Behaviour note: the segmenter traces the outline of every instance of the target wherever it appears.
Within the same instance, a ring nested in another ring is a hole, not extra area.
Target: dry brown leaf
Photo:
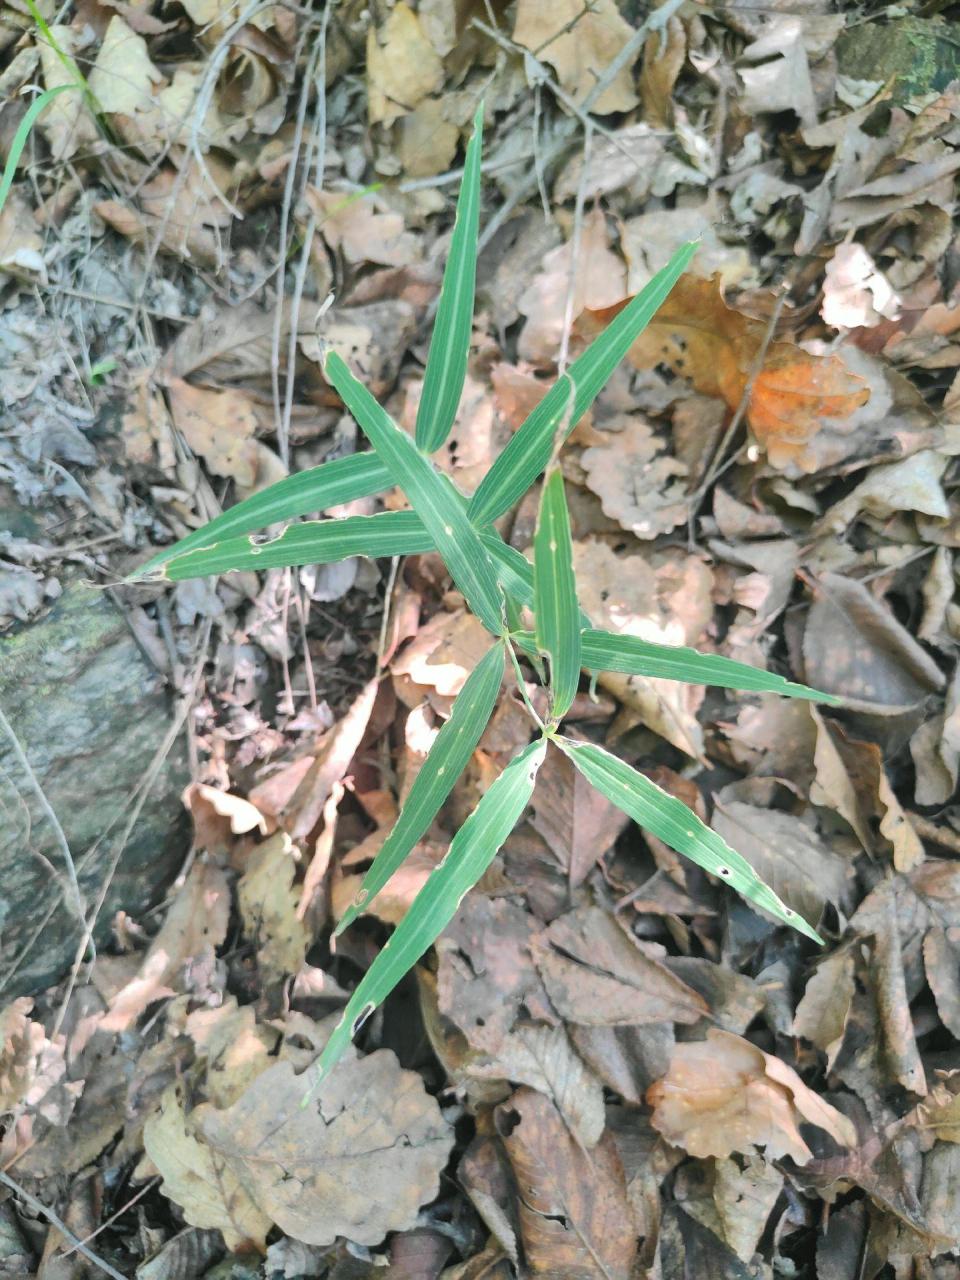
[[[377,1245],[387,1233],[413,1227],[420,1205],[434,1199],[453,1144],[453,1131],[415,1073],[402,1071],[393,1052],[382,1050],[342,1066],[328,1077],[305,1108],[302,1101],[309,1086],[308,1076],[296,1076],[290,1061],[279,1062],[257,1077],[233,1106],[222,1112],[204,1104],[192,1116],[211,1158],[217,1158],[249,1191],[256,1205],[287,1234],[308,1244],[328,1245],[339,1235],[360,1244]]]
[[[595,788],[588,784],[566,755],[551,749],[541,769],[532,802],[531,824],[547,842],[574,887],[582,884],[598,861],[604,857],[630,820]]]
[[[743,82],[744,91],[740,98],[744,110],[750,114],[787,111],[795,112],[804,126],[816,125],[817,113],[816,102],[806,50],[800,38],[794,38],[785,48],[781,46],[780,56],[755,67],[741,67],[738,72]],[[768,56],[772,51],[764,44],[759,56]],[[745,56],[755,56],[756,46],[751,46],[745,52]]]
[[[580,907],[556,919],[532,945],[534,959],[551,1002],[562,1018],[582,1026],[633,1026],[668,1021],[688,1024],[696,1022],[709,1010],[705,1000],[630,937],[611,915],[597,907]]]
[[[127,402],[121,422],[122,435],[127,455],[133,462],[145,465],[154,465],[173,476],[176,464],[176,452],[172,423],[166,404],[160,391],[152,385],[148,373],[142,373],[134,378],[129,389]]]
[[[936,1081],[925,1100],[917,1107],[918,1127],[933,1134],[939,1141],[960,1143],[960,1071],[938,1071]]]
[[[423,98],[439,89],[443,82],[443,63],[423,31],[418,17],[403,0],[399,0],[379,30],[372,22],[367,31],[367,52],[368,108],[370,124],[382,123],[388,125],[414,109]]]
[[[821,574],[815,585],[815,599],[809,611],[803,639],[804,664],[808,673],[816,672],[815,681],[821,689],[869,706],[902,707],[913,705],[932,692],[942,688],[946,680],[936,663],[886,606],[863,583],[831,572]]]
[[[826,1131],[842,1146],[856,1146],[856,1132],[851,1122],[807,1087],[790,1067],[736,1035],[711,1029],[705,1041],[677,1044],[666,1077],[648,1089],[647,1101],[654,1109],[651,1119],[655,1128],[669,1141],[697,1157],[726,1157],[737,1151],[749,1155],[753,1146],[764,1146],[768,1160],[788,1155],[802,1165],[813,1156],[800,1134],[799,1123],[806,1122]]]
[[[662,364],[689,378],[699,393],[723,398],[730,410],[736,410],[747,389],[750,372],[766,338],[766,325],[728,307],[722,299],[719,276],[708,281],[686,274],[679,281],[651,323],[634,344],[628,357],[637,368],[647,369]],[[816,434],[823,418],[843,420],[868,401],[871,391],[862,379],[850,373],[838,356],[814,356],[789,342],[771,342],[762,367],[754,382],[747,406],[748,424],[775,467],[783,468],[793,462],[807,467],[805,446]],[[577,328],[585,337],[599,333],[630,299],[625,299],[614,307],[581,316]]]
[[[78,93],[59,93],[46,107],[38,118],[38,127],[44,135],[55,160],[69,159],[80,150],[85,150],[98,142],[99,135],[93,114],[85,106],[78,106]],[[81,54],[84,36],[80,29],[70,25],[53,22],[49,29],[51,38],[37,41],[45,90],[50,90],[66,85],[76,86],[76,78],[67,61]]]
[[[144,1128],[144,1146],[148,1157],[163,1179],[162,1190],[167,1197],[179,1204],[187,1222],[194,1226],[220,1230],[229,1248],[254,1248],[265,1252],[265,1238],[272,1221],[255,1203],[224,1158],[196,1136],[195,1112],[188,1116],[176,1087],[171,1085],[164,1095],[159,1111],[150,1116]]]
[[[43,255],[44,244],[38,230],[33,211],[24,196],[14,187],[10,191],[0,213],[0,275],[6,272],[16,275],[44,275],[45,269]]]
[[[603,443],[584,450],[580,462],[586,474],[586,485],[600,498],[603,512],[639,539],[652,539],[671,530],[686,520],[688,512],[687,485],[681,477],[686,477],[688,468],[666,451],[666,442],[656,434],[650,423],[640,415],[632,414],[604,424],[608,434]]]
[[[644,120],[656,128],[665,129],[671,125],[673,116],[672,103],[672,94],[674,86],[686,59],[686,36],[683,24],[678,17],[674,16],[668,20],[665,30],[655,32],[650,35],[644,47],[643,65],[639,79],[639,87]]]
[[[575,152],[561,169],[554,186],[553,199],[559,203],[572,199],[582,187],[585,199],[592,200],[626,188],[634,199],[641,200],[648,194],[657,176],[659,163],[664,151],[664,137],[647,122],[638,122],[604,135],[594,134],[588,156],[582,151]]]
[[[851,950],[844,949],[824,957],[808,981],[802,998],[797,1006],[793,1024],[793,1034],[808,1039],[824,1052],[827,1058],[828,1070],[832,1067],[843,1041],[855,992],[855,958]]]
[[[34,1002],[30,997],[22,997],[13,1001],[0,1012],[0,1115],[15,1115],[25,1108],[36,1106],[65,1073],[65,1038],[61,1035],[51,1042],[41,1023],[29,1018]]]
[[[308,940],[306,929],[297,911],[301,893],[293,886],[300,854],[285,832],[278,832],[253,851],[238,885],[238,899],[246,937],[256,944],[259,969],[265,986],[299,972],[304,961]]]
[[[634,32],[633,28],[624,20],[614,0],[597,0],[586,9],[578,0],[519,0],[513,34],[514,40],[554,67],[561,86],[580,104]],[[621,68],[611,83],[599,96],[591,109],[598,114],[628,111],[637,104],[630,63]]]
[[[573,316],[587,308],[597,309],[611,306],[613,300],[621,298],[625,290],[626,274],[623,262],[612,250],[604,212],[598,206],[584,217],[579,245],[576,250],[573,239],[545,254],[541,269],[518,300],[519,309],[527,318],[517,342],[517,349],[521,358],[539,366],[550,365],[556,361],[563,333],[571,272],[575,268]]]
[[[755,271],[748,252],[742,245],[728,244],[719,238],[717,228],[724,218],[712,197],[699,205],[651,211],[625,220],[621,227],[620,246],[628,266],[627,293],[635,294],[645,287],[653,276],[667,264],[672,256],[685,242],[699,240],[698,248],[690,266],[690,274],[700,277],[718,276],[722,287],[748,286],[755,281]]]
[[[202,457],[213,474],[236,480],[243,490],[252,488],[257,478],[258,464],[258,448],[254,436],[259,424],[258,416],[251,400],[244,392],[234,389],[216,390],[194,386],[181,379],[172,379],[166,386],[175,425],[195,454]]]
[[[852,863],[829,847],[813,827],[790,813],[716,797],[712,826],[731,846],[744,856],[764,882],[768,884],[784,902],[816,926],[829,902],[839,907],[843,902],[853,873]]]
[[[267,835],[267,822],[256,806],[243,798],[202,783],[189,783],[181,799],[191,815],[194,826],[196,847],[211,853],[228,853],[232,843],[230,837],[258,830],[261,835]]]
[[[195,166],[187,166],[179,172],[165,167],[140,188],[138,209],[117,200],[100,200],[93,207],[94,211],[119,233],[139,244],[148,244],[153,236],[159,235],[162,247],[171,254],[211,268],[222,267],[222,238],[219,233],[233,222],[233,214],[220,200],[208,181]],[[230,184],[230,170],[212,158],[206,163],[221,191],[226,191]]]
[[[557,1280],[629,1280],[638,1245],[621,1163],[613,1137],[607,1132],[593,1149],[585,1152],[570,1135],[558,1110],[548,1098],[522,1087],[495,1114],[518,1186],[520,1227],[526,1261],[531,1273]]]
[[[715,1162],[712,1195],[721,1228],[721,1238],[745,1264],[752,1260],[771,1213],[784,1188],[784,1177],[774,1165],[755,1154],[744,1159],[742,1169],[738,1162],[730,1158]]]
[[[186,880],[169,909],[160,930],[147,950],[137,977],[123,987],[111,1000],[101,1025],[104,1030],[122,1031],[128,1028],[151,1003],[174,994],[184,987],[190,962],[210,956],[226,937],[230,908],[229,886],[225,873],[211,863],[199,860],[193,866]]]

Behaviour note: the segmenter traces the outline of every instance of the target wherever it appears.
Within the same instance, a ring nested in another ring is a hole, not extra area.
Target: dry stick
[[[688,542],[691,547],[695,545],[694,524],[703,499],[710,487],[723,471],[733,463],[733,457],[725,464],[725,455],[746,414],[757,378],[762,370],[770,344],[789,292],[791,285],[784,281],[773,309],[763,338],[752,365],[737,407],[708,467],[703,479],[691,497],[688,518]]]
[[[82,1239],[77,1245],[73,1245],[62,1253],[64,1259],[68,1258],[82,1246],[86,1245],[109,1227],[162,1181],[159,1175],[146,1182],[144,1186],[125,1204],[104,1221],[93,1231]]]
[[[605,90],[613,81],[622,68],[636,57],[651,32],[664,29],[668,21],[683,4],[685,0],[666,0],[661,6],[647,17],[604,70],[578,108],[578,118],[588,113]],[[478,251],[482,251],[528,193],[531,187],[531,176],[529,172],[509,194],[485,227],[479,239]],[[553,163],[564,151],[575,126],[574,120],[564,120],[557,136],[547,149],[542,158],[544,168]],[[534,173],[532,181],[537,181]]]
[[[120,1272],[86,1246],[55,1213],[14,1180],[4,1171],[0,1169],[0,1181],[10,1189],[15,1195],[47,1220],[63,1237],[72,1246],[72,1250],[78,1252],[105,1274],[116,1280],[128,1280]]]
[[[918,836],[960,856],[960,833],[956,832],[951,829],[942,827],[915,812],[907,811],[906,817],[915,830]]]

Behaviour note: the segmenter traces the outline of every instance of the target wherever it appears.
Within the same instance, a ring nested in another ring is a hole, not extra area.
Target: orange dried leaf
[[[688,274],[682,277],[649,326],[632,346],[628,358],[636,368],[647,369],[662,364],[688,379],[699,393],[722,398],[732,412],[737,409],[746,390],[752,368],[766,339],[766,325],[727,306],[722,297],[719,275],[705,280]],[[802,446],[816,434],[824,418],[846,419],[868,400],[871,392],[864,380],[849,372],[839,357],[814,355],[788,341],[771,344],[752,389],[746,413],[748,424],[774,466],[783,467],[803,454]],[[602,330],[629,301],[629,297],[611,308],[583,313],[576,328],[583,337],[591,337]]]

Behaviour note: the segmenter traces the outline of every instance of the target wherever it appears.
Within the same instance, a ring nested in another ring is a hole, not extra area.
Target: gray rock
[[[172,703],[156,673],[148,666],[118,609],[101,592],[70,585],[47,615],[0,638],[0,706],[62,828],[76,866],[81,892],[88,905],[96,901],[106,880],[110,887],[94,933],[99,943],[110,937],[112,918],[119,908],[136,915],[157,900],[181,863],[188,847],[188,825],[179,795],[189,776],[182,733],[150,788],[126,842],[122,841],[140,786],[173,722]],[[45,988],[63,976],[72,963],[82,935],[60,840],[28,777],[7,732],[0,723],[0,1002]]]

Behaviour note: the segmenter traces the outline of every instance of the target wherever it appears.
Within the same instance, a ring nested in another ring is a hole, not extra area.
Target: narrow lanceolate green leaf
[[[153,557],[135,573],[135,578],[153,572],[167,561],[190,550],[300,516],[323,511],[341,504],[374,495],[392,486],[389,472],[374,452],[366,452],[334,460],[284,478],[241,502]]]
[[[628,764],[596,745],[557,738],[557,743],[585,778],[630,817],[674,849],[730,885],[745,898],[817,942],[823,941],[805,919],[791,909],[760,879],[747,861],[727,845],[717,833],[707,826],[680,800],[670,795]]]
[[[323,364],[324,374],[335,388],[387,467],[393,481],[401,487],[433,540],[433,544],[472,611],[493,634],[502,634],[504,627],[504,608],[503,595],[488,555],[463,506],[431,464],[419,451],[411,437],[399,428],[363,384],[358,381],[338,354],[331,350],[326,353]]]
[[[791,682],[780,676],[719,655],[703,654],[692,648],[654,643],[632,636],[589,628],[582,633],[582,664],[588,670],[598,672],[607,671],[705,684],[747,691],[776,693],[801,699],[822,701],[831,705],[840,702],[832,695],[819,692],[802,684]]]
[[[550,666],[551,714],[558,721],[569,709],[579,685],[581,663],[580,620],[574,572],[571,534],[562,473],[559,467],[553,467],[543,487],[534,542],[534,581],[536,638],[539,651],[548,657]]]
[[[433,540],[413,512],[384,512],[372,516],[302,522],[290,526],[275,537],[247,536],[226,539],[193,549],[166,562],[156,572],[165,580],[176,581],[237,570],[256,570],[333,562],[360,555],[372,558],[416,554],[433,549]]]
[[[508,510],[528,489],[550,460],[556,434],[560,428],[569,435],[637,337],[649,323],[692,258],[697,246],[694,241],[681,247],[669,262],[621,312],[559,379],[515,434],[476,490],[469,507],[470,519],[477,525],[486,525]]]
[[[451,920],[467,892],[481,876],[527,807],[547,744],[541,739],[525,748],[495,780],[455,836],[444,859],[432,873],[393,934],[357,987],[321,1056],[317,1069],[317,1083],[329,1072],[362,1022],[386,997],[403,975],[415,964]]]
[[[430,346],[416,424],[415,442],[424,453],[432,453],[444,443],[453,424],[465,381],[473,317],[481,185],[481,161],[483,104],[476,111],[473,134],[466,153],[464,172],[458,199],[455,224]]]
[[[27,108],[11,140],[6,162],[0,184],[0,212],[4,206],[25,146],[38,117],[58,95],[69,90],[77,91],[79,86],[75,84],[62,84],[38,94]]]
[[[504,645],[498,642],[488,652],[471,673],[455,701],[449,718],[440,730],[411,788],[397,821],[363,880],[360,890],[340,921],[335,932],[339,936],[370,903],[400,866],[430,825],[469,761],[491,716],[502,681],[504,658]]]
[[[489,554],[498,578],[505,593],[522,606],[533,610],[535,606],[533,566],[520,551],[506,543],[495,530],[482,530],[480,536],[483,544]],[[525,634],[529,636],[529,647],[520,640],[521,647],[527,648],[529,652],[536,653],[536,642],[532,633],[520,633],[521,637]],[[579,614],[581,630],[590,627],[590,619],[580,610]]]

